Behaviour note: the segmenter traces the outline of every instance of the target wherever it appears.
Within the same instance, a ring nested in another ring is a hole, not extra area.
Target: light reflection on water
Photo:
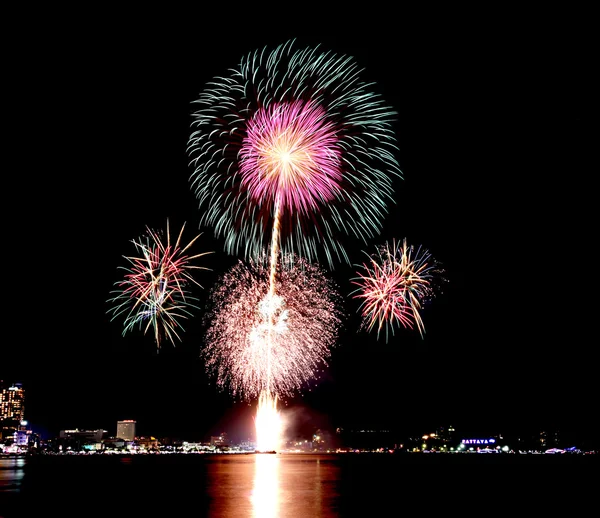
[[[209,463],[206,480],[208,485],[207,489],[210,497],[209,516],[220,517],[238,517],[267,518],[290,517],[329,517],[340,516],[335,510],[338,493],[336,485],[339,474],[339,466],[332,462],[323,462],[321,456],[313,455],[254,454],[243,458],[221,457]]]
[[[279,496],[280,489],[278,475],[279,460],[276,455],[268,454],[257,454],[255,457],[255,463],[253,487],[251,500],[253,512],[253,517],[274,518],[279,515]]]
[[[420,514],[428,516],[473,510],[478,514],[493,501],[494,508],[512,512],[514,501],[525,502],[539,515],[568,506],[568,516],[584,515],[583,510],[597,490],[590,491],[597,465],[593,459],[558,456],[516,456],[476,455],[302,454],[251,454],[236,455],[41,456],[28,459],[19,458],[1,459],[0,484],[14,488],[0,491],[0,516],[4,518],[22,518],[39,515],[39,503],[43,502],[45,514],[65,518],[81,518],[82,512],[114,518],[136,516],[144,518],[186,517],[193,518],[315,518],[400,516],[407,505],[418,503]],[[532,479],[562,496],[559,501],[529,490]],[[472,491],[472,486],[481,484],[482,477],[485,481],[485,491]]]
[[[24,474],[25,458],[21,456],[12,456],[14,457],[0,458],[0,491],[16,491],[19,487]]]

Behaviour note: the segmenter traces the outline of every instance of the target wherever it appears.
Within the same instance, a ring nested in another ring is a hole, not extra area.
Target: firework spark
[[[402,244],[396,244],[395,240],[377,248],[377,253],[367,254],[369,261],[357,266],[361,269],[351,282],[359,287],[349,295],[361,300],[360,308],[362,319],[361,328],[370,331],[377,326],[377,337],[385,326],[387,342],[389,330],[393,335],[395,326],[399,325],[412,329],[416,326],[423,338],[425,330],[421,314],[422,306],[435,296],[439,274],[443,272],[439,264],[428,251],[419,246],[417,250],[404,239]]]
[[[185,319],[192,315],[191,308],[198,308],[194,304],[198,300],[191,295],[189,287],[193,284],[202,287],[192,276],[192,272],[197,269],[208,270],[204,267],[193,265],[191,261],[213,252],[206,252],[190,256],[186,253],[201,234],[183,247],[181,241],[185,224],[183,225],[175,243],[171,243],[168,219],[165,243],[162,238],[162,232],[158,232],[146,227],[147,233],[138,239],[133,241],[138,257],[123,256],[130,263],[130,267],[118,267],[126,272],[123,279],[115,283],[116,289],[110,292],[115,296],[108,300],[113,305],[108,312],[114,314],[110,321],[123,317],[124,321],[123,335],[137,327],[144,330],[144,334],[153,327],[155,341],[159,349],[164,337],[174,344],[176,339],[182,340],[177,331],[182,328],[181,319]]]
[[[269,52],[265,49],[250,53],[228,77],[215,78],[199,96],[187,150],[193,167],[190,181],[200,206],[207,208],[199,224],[212,226],[217,237],[226,237],[225,250],[232,255],[243,251],[246,259],[257,258],[270,242],[272,228],[278,227],[278,244],[284,254],[295,254],[317,262],[323,253],[331,267],[337,261],[350,262],[345,250],[344,237],[358,238],[364,241],[379,234],[388,204],[393,202],[393,178],[403,178],[394,154],[397,145],[391,125],[396,115],[360,76],[362,72],[351,57],[321,51],[318,47],[297,50],[293,39]]]
[[[229,389],[233,395],[246,399],[254,398],[262,394],[266,399],[292,395],[310,381],[318,378],[322,369],[326,366],[341,324],[342,314],[339,308],[341,300],[333,282],[327,278],[318,266],[298,257],[282,256],[279,261],[279,274],[272,280],[270,259],[263,254],[259,259],[245,264],[241,260],[224,275],[211,292],[211,309],[204,314],[207,331],[202,355],[208,372],[215,377],[218,386]]]

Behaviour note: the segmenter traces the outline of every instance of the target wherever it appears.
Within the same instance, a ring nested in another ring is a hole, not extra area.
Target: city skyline
[[[100,33],[76,34],[86,59],[71,54],[69,40],[44,44],[34,54],[23,51],[11,74],[16,109],[10,112],[18,171],[14,173],[23,215],[9,214],[8,242],[21,257],[9,279],[11,302],[7,321],[19,322],[17,338],[5,338],[0,357],[0,380],[23,383],[27,392],[26,420],[49,433],[59,427],[99,428],[121,419],[133,419],[153,433],[211,435],[230,425],[252,430],[253,402],[236,401],[208,376],[199,351],[206,331],[201,318],[212,287],[241,257],[225,253],[223,240],[209,227],[199,228],[200,214],[190,183],[191,168],[186,150],[194,101],[207,82],[236,65],[245,54],[295,38],[302,44],[354,57],[376,90],[398,114],[394,126],[403,178],[394,181],[395,204],[389,206],[380,236],[347,248],[352,265],[338,264],[328,270],[344,299],[344,326],[322,373],[282,405],[299,427],[388,426],[423,429],[441,423],[490,429],[529,426],[590,429],[597,395],[585,307],[578,305],[580,286],[561,285],[574,272],[564,269],[565,256],[576,255],[591,226],[584,173],[591,167],[590,86],[585,31],[569,36],[514,25],[510,43],[499,27],[438,26],[405,32],[325,27],[308,32],[292,26],[271,32],[240,32],[222,41],[200,30],[164,43],[145,31],[116,31],[109,45]],[[198,262],[210,270],[197,274],[199,308],[185,323],[181,342],[156,347],[151,333],[124,333],[118,322],[111,322],[107,300],[124,260],[145,228],[162,229],[168,220],[175,230],[185,224],[187,241],[201,233],[193,252],[214,252]],[[357,264],[390,239],[427,248],[442,265],[448,282],[423,312],[424,336],[415,329],[398,328],[388,340],[359,328],[358,302],[350,297]]]
[[[362,426],[330,428],[320,427],[313,423],[303,429],[297,427],[295,420],[284,413],[284,423],[280,446],[284,452],[310,451],[314,449],[328,449],[334,445],[340,452],[356,450],[367,451],[386,451],[390,449],[400,451],[454,451],[460,445],[470,451],[488,448],[493,444],[496,452],[514,452],[516,448],[521,453],[538,453],[548,448],[549,453],[562,452],[595,452],[600,444],[594,430],[577,431],[548,427],[509,429],[507,434],[504,429],[456,428],[450,424],[439,424],[426,428],[366,427]],[[23,448],[40,448],[58,453],[59,445],[65,446],[65,441],[74,440],[72,445],[81,448],[84,443],[93,449],[113,448],[120,449],[138,444],[146,448],[151,444],[169,449],[172,445],[186,446],[194,445],[213,446],[217,443],[247,452],[258,440],[253,430],[244,427],[244,420],[238,416],[218,432],[211,431],[199,436],[197,432],[185,436],[159,435],[145,427],[143,433],[138,433],[137,422],[131,419],[118,420],[111,426],[103,428],[62,428],[55,434],[39,434],[39,428],[22,419],[22,413],[24,400],[22,384],[7,384],[0,379],[0,400],[2,408],[0,415],[0,448],[3,442],[6,449],[14,445]],[[16,419],[13,410],[21,417]],[[10,395],[18,391],[16,398]]]

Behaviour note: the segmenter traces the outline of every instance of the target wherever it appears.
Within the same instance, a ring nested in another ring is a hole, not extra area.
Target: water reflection
[[[17,491],[22,481],[24,475],[25,459],[23,456],[13,456],[15,457],[1,458],[0,461],[0,491]]]
[[[340,495],[339,485],[340,477],[340,466],[336,459],[318,455],[302,454],[281,454],[256,454],[245,456],[217,457],[207,465],[207,490],[210,499],[208,516],[215,517],[255,518],[306,517],[329,517],[340,516],[338,511]]]
[[[253,489],[251,498],[254,517],[269,518],[280,516],[279,511],[279,486],[278,471],[280,459],[275,454],[255,454],[255,463]]]
[[[461,489],[477,483],[483,472],[489,484],[499,493],[526,495],[515,492],[515,488],[526,488],[529,480],[534,479],[558,489],[562,495],[576,494],[576,498],[542,500],[535,491],[529,499],[530,507],[546,514],[562,502],[569,516],[585,516],[584,508],[597,493],[593,478],[587,474],[597,466],[598,455],[582,457],[584,464],[568,462],[573,457],[551,455],[507,456],[505,463],[497,464],[500,457],[493,455],[430,455],[346,454],[277,454],[213,455],[143,455],[122,459],[111,456],[39,456],[28,459],[18,458],[0,459],[0,515],[6,518],[38,516],[41,501],[48,516],[59,515],[63,518],[81,518],[81,509],[93,509],[98,516],[147,516],[233,518],[327,518],[351,516],[398,516],[407,504],[418,503],[422,515],[462,513],[467,509],[480,510],[489,500],[489,492],[456,498]],[[515,507],[510,498],[505,500],[507,512]],[[504,467],[514,465],[508,478]],[[552,509],[546,509],[545,501],[552,502]],[[467,465],[478,469],[463,470]],[[502,504],[495,498],[494,505]],[[555,464],[558,469],[548,469]]]

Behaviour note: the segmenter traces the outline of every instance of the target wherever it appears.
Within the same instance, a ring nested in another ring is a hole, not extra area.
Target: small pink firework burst
[[[395,240],[378,248],[375,254],[367,255],[369,260],[361,265],[356,277],[351,282],[358,287],[350,294],[361,301],[359,310],[362,316],[361,328],[370,331],[376,327],[378,337],[385,326],[387,340],[389,331],[393,332],[397,325],[412,329],[416,326],[423,338],[425,331],[424,324],[420,313],[424,303],[435,295],[435,283],[441,270],[437,262],[428,251],[420,247],[416,249],[405,240],[397,246]]]
[[[192,284],[202,287],[193,277],[192,272],[197,269],[208,270],[208,268],[194,265],[191,261],[212,252],[201,253],[192,256],[188,255],[188,250],[201,235],[197,236],[184,247],[181,240],[185,224],[183,225],[175,243],[171,242],[168,220],[167,222],[166,241],[162,239],[161,234],[148,228],[146,234],[139,239],[132,241],[139,256],[124,256],[130,264],[129,268],[122,267],[126,272],[122,280],[114,284],[118,288],[112,292],[115,296],[108,301],[114,305],[110,310],[113,314],[112,320],[118,317],[124,317],[124,334],[136,327],[142,328],[145,334],[152,327],[156,343],[159,348],[164,337],[174,343],[175,339],[182,340],[177,331],[182,328],[180,320],[191,316],[191,309],[197,299],[191,295],[189,289]]]

